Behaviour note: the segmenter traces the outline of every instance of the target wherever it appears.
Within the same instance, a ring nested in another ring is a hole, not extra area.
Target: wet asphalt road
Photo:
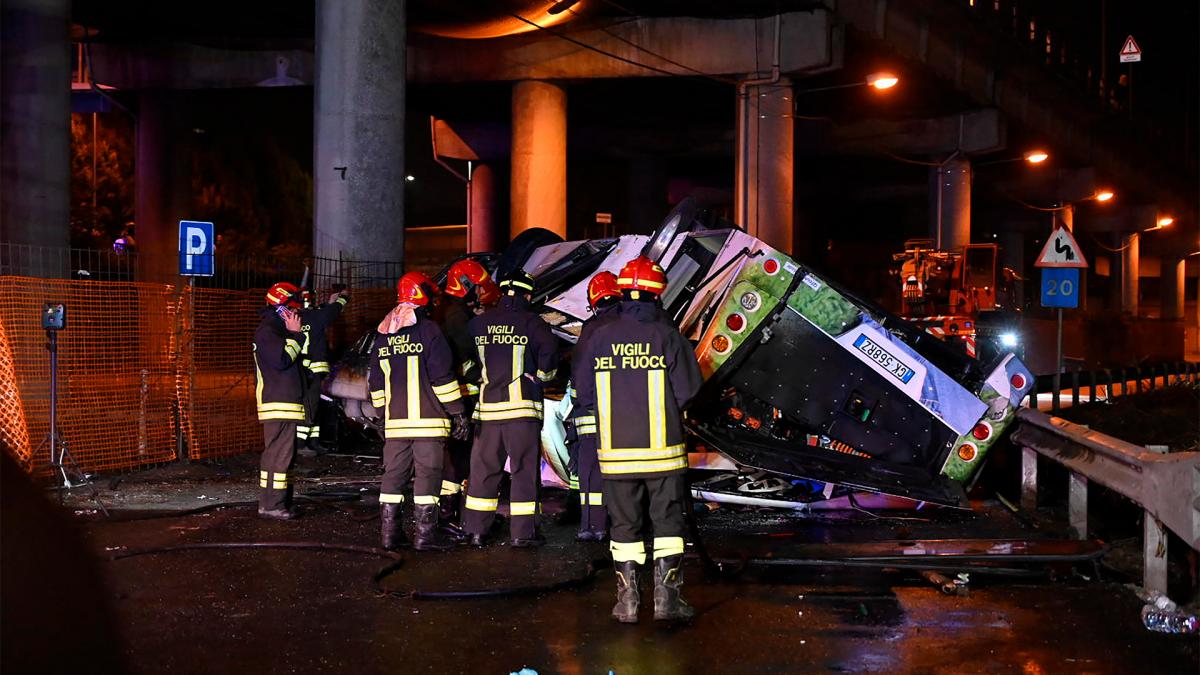
[[[507,673],[527,666],[541,673],[676,673],[847,672],[1200,673],[1200,641],[1196,637],[1149,634],[1139,623],[1140,601],[1119,584],[1060,574],[1059,581],[974,578],[970,597],[947,597],[910,573],[820,569],[782,571],[765,577],[748,571],[735,581],[705,581],[698,561],[688,562],[686,595],[700,614],[691,627],[655,625],[645,602],[640,625],[620,626],[607,617],[613,601],[611,570],[600,570],[592,584],[546,595],[466,600],[418,600],[402,596],[411,590],[464,590],[551,583],[582,575],[591,559],[606,559],[604,546],[574,543],[570,526],[546,525],[550,544],[536,552],[500,547],[435,554],[404,553],[402,567],[376,585],[371,579],[389,560],[342,552],[258,550],[172,552],[99,562],[126,663],[136,673]],[[373,546],[378,526],[369,504],[309,505],[302,520],[286,523],[259,521],[249,509],[223,509],[200,515],[129,522],[91,522],[85,527],[90,547],[102,558],[135,548],[222,541],[314,541]],[[855,541],[946,536],[1013,536],[1022,526],[989,507],[977,513],[923,512],[920,521],[882,520],[858,514],[812,518],[719,511],[702,518],[702,531],[714,555],[731,555],[740,550],[785,555],[789,541]]]

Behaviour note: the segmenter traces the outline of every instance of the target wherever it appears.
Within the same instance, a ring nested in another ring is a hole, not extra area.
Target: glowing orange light
[[[1024,160],[1032,164],[1038,164],[1046,161],[1049,157],[1048,153],[1039,149],[1035,149],[1024,154]]]
[[[1157,221],[1157,227],[1162,228],[1170,226],[1174,222],[1174,218],[1170,216],[1160,216]]]
[[[1100,190],[1094,195],[1094,199],[1099,202],[1107,202],[1111,200],[1115,197],[1115,193],[1110,190]]]
[[[878,90],[884,90],[889,89],[897,85],[899,81],[899,77],[887,72],[877,72],[869,75],[867,79],[867,84],[872,87]]]

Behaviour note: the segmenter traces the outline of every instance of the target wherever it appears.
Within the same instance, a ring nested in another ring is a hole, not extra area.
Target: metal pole
[[[1063,309],[1058,307],[1057,312],[1056,345],[1056,367],[1053,378],[1052,410],[1058,413],[1060,405],[1061,374],[1063,369],[1063,356],[1062,345],[1063,323]]]
[[[53,331],[46,331],[49,341],[47,346],[50,353],[50,378],[49,429],[50,458],[52,466],[62,472],[62,459],[58,455],[59,445],[57,431],[57,333]]]

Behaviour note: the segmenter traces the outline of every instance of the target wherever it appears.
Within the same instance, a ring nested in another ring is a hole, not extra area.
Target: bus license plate
[[[913,369],[905,365],[898,359],[866,335],[861,335],[854,341],[854,346],[869,358],[875,362],[903,383],[907,384],[912,378],[914,374]]]

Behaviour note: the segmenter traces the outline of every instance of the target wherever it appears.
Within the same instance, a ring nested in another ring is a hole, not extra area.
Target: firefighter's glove
[[[471,426],[467,417],[463,414],[457,414],[452,417],[451,424],[451,437],[457,441],[466,441],[470,439],[471,435]]]

